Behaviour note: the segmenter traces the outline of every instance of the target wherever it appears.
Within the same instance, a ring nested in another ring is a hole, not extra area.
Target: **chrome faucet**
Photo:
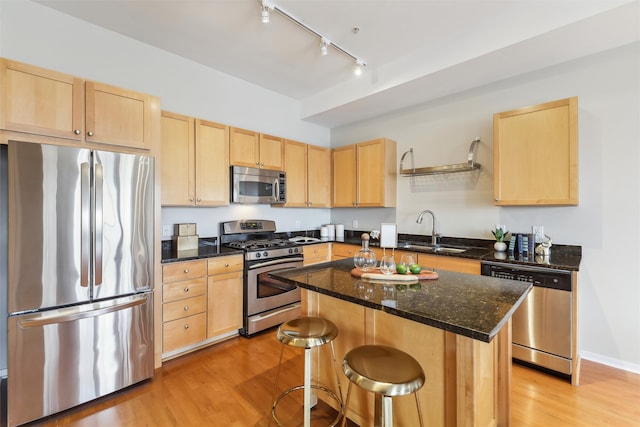
[[[430,210],[424,210],[419,213],[416,223],[421,224],[422,222],[423,216],[427,213],[431,215],[432,219],[431,241],[432,246],[438,246],[438,241],[437,236],[435,231],[436,227],[436,222],[434,213]]]

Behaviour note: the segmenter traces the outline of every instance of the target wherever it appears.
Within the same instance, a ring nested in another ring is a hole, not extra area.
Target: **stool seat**
[[[416,360],[408,354],[394,348],[377,345],[365,345],[356,348],[347,353],[343,361],[343,369],[347,378],[363,389],[386,396],[399,396],[413,393],[421,388],[426,380],[423,370]]]
[[[291,346],[307,348],[319,346],[326,344],[334,340],[338,334],[338,329],[332,322],[324,318],[312,317],[301,317],[303,318],[293,319],[279,326],[277,333],[277,339],[282,343]]]

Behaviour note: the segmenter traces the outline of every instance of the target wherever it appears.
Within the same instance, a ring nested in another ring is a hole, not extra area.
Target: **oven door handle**
[[[262,262],[263,263],[254,264],[249,267],[250,270],[262,267],[270,266],[275,265],[282,264],[299,261],[303,261],[305,259],[302,257],[293,257],[291,258],[281,259]]]

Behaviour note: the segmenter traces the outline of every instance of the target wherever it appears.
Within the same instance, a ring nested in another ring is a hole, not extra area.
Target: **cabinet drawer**
[[[239,254],[239,255],[228,256],[211,258],[208,259],[208,275],[214,275],[227,273],[232,272],[242,271],[244,266],[243,261],[243,255]]]
[[[187,279],[191,279],[205,276],[207,268],[207,260],[195,260],[197,261],[181,262],[164,264],[162,267],[163,271],[163,283],[169,283]]]
[[[202,277],[196,279],[177,282],[163,285],[163,301],[164,303],[206,294],[206,277]]]
[[[202,341],[206,340],[206,313],[202,313],[168,322],[163,324],[163,352],[167,352]]]
[[[303,247],[304,261],[304,265],[310,265],[325,262],[330,260],[329,256],[330,250],[330,244],[318,244],[316,245],[311,245]]]
[[[200,296],[184,299],[163,304],[163,322],[166,322],[190,316],[201,313],[206,312],[206,302],[207,298],[205,294]]]
[[[353,257],[360,248],[359,246],[346,244],[333,244],[333,257]]]

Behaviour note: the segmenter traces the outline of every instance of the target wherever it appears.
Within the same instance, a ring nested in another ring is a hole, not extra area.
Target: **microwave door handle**
[[[273,199],[273,201],[277,203],[279,200],[279,179],[275,177],[275,181],[273,187],[274,191],[272,195]]]

